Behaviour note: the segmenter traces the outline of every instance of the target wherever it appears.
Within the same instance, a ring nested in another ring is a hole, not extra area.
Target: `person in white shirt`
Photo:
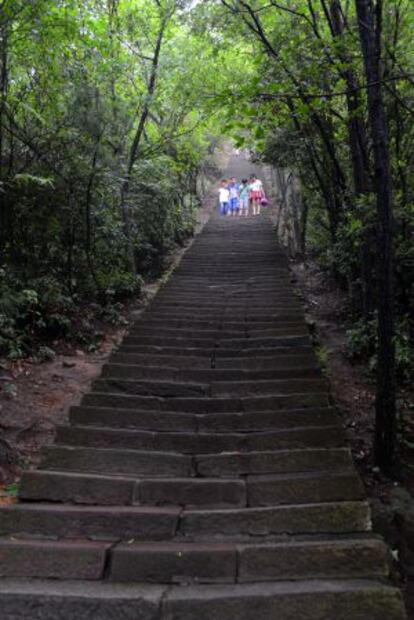
[[[259,215],[261,210],[261,202],[264,197],[263,185],[261,180],[256,177],[256,175],[252,174],[250,180],[249,187],[250,185],[250,199],[252,206],[253,215]]]
[[[230,193],[228,187],[228,183],[226,180],[222,180],[219,190],[219,194],[220,212],[221,215],[227,215],[229,208],[229,203]]]

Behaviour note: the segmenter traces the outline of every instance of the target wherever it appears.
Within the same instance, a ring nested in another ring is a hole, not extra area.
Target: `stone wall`
[[[288,251],[292,257],[298,257],[303,255],[304,251],[304,228],[306,221],[306,206],[303,200],[300,181],[294,170],[275,168],[267,165],[263,167],[263,178],[271,205],[272,213],[278,237],[281,243]]]

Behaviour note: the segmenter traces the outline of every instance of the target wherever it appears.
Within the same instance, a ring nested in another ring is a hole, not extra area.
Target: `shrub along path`
[[[292,291],[285,257],[277,247],[269,219],[263,216],[254,219],[212,218],[176,270],[109,361],[80,406],[71,408],[70,425],[59,428],[54,445],[45,448],[41,468],[23,475],[20,503],[0,509],[0,603],[2,620],[80,620],[277,620],[403,620],[404,614],[399,591],[388,582],[389,554],[382,541],[370,532],[370,515],[362,486],[353,466],[341,425],[330,402],[328,390],[311,347],[300,303]]]

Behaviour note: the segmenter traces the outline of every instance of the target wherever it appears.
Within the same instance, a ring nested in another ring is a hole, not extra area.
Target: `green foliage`
[[[220,143],[221,125],[216,122],[211,101],[203,96],[205,89],[214,86],[219,59],[196,28],[192,29],[188,2],[180,0],[111,0],[107,2],[58,0],[4,0],[0,14],[0,266],[0,352],[14,358],[33,353],[44,359],[52,350],[38,345],[64,337],[94,343],[94,318],[122,322],[121,302],[128,297],[140,295],[144,277],[161,273],[174,246],[184,244],[193,231],[202,190],[215,174],[212,153]],[[157,57],[157,40],[161,46]]]
[[[366,363],[366,367],[369,375],[375,374],[377,360],[376,353],[378,339],[377,328],[377,319],[365,321],[361,319],[354,324],[353,327],[347,330],[347,352],[351,360]],[[409,317],[406,316],[399,320],[395,332],[394,343],[396,354],[396,369],[398,377],[403,381],[409,382],[412,376],[414,369],[414,354],[413,349],[410,344],[410,326]]]

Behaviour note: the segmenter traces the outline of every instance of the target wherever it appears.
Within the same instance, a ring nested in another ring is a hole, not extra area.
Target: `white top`
[[[263,187],[262,181],[259,179],[257,179],[251,183],[250,186],[251,191],[262,191]]]
[[[221,187],[219,190],[219,201],[223,203],[229,201],[229,196],[230,194],[228,189],[224,187]]]

